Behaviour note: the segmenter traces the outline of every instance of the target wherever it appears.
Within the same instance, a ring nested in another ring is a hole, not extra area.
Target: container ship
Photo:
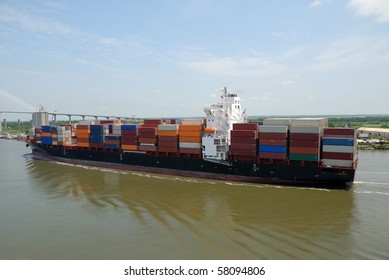
[[[246,115],[237,94],[230,94],[225,87],[219,101],[204,109],[205,117],[200,119],[145,119],[142,124],[133,124],[123,123],[119,120],[81,121],[77,124],[72,124],[55,126],[47,125],[34,128],[27,140],[34,154],[47,159],[92,166],[201,178],[257,183],[344,189],[348,189],[353,182],[358,160],[356,134],[355,128],[328,128],[328,118],[267,118],[258,123],[246,122]]]

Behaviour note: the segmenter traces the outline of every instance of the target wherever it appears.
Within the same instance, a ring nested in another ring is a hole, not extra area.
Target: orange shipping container
[[[183,136],[200,137],[202,136],[202,132],[200,131],[180,131],[179,134],[180,137]]]
[[[77,138],[77,142],[80,142],[89,143],[89,138],[85,138],[79,137]]]
[[[89,143],[79,142],[75,145],[79,147],[90,147],[90,144]]]
[[[89,134],[90,133],[90,129],[78,129],[77,127],[76,132],[76,134],[81,134],[79,133],[84,134]]]
[[[88,138],[89,140],[90,134],[88,133],[77,133],[76,135],[78,140],[78,138]]]
[[[179,128],[180,132],[183,131],[201,131],[202,129],[202,125],[191,125],[187,124],[189,125],[179,125]]]
[[[159,136],[176,136],[178,135],[178,131],[174,130],[159,130],[158,133]]]
[[[151,138],[139,137],[139,143],[154,143],[158,142],[156,140],[156,138]]]
[[[122,145],[122,149],[125,150],[131,150],[135,151],[138,150],[138,145]]]
[[[319,153],[319,149],[317,148],[298,147],[297,147],[290,147],[290,153],[293,154],[308,154],[315,155]]]
[[[106,139],[105,144],[120,145],[120,140],[107,140]]]
[[[179,138],[179,142],[188,142],[201,143],[201,136],[184,136],[180,135]]]

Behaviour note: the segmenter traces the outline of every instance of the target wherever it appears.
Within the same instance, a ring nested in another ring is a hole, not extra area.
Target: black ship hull
[[[201,159],[154,155],[141,152],[127,152],[84,149],[72,149],[65,147],[60,147],[30,143],[33,153],[46,159],[85,165],[155,173],[213,179],[256,183],[275,184],[324,188],[345,189],[349,189],[354,179],[355,169],[326,168],[314,165],[311,166],[294,163],[283,163],[271,162],[273,163],[235,161],[215,162]]]

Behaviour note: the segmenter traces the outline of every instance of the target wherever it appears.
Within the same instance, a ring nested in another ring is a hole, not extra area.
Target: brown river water
[[[359,164],[355,182],[349,191],[275,186],[208,180],[133,172],[127,172],[79,166],[34,159],[23,142],[0,140],[0,259],[52,259],[56,260],[71,259],[187,259],[191,260],[216,259],[347,259],[389,259],[389,152],[373,151],[360,151]]]

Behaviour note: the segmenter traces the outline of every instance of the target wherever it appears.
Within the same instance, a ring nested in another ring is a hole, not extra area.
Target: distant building
[[[379,136],[385,137],[389,137],[389,129],[383,128],[373,128],[365,127],[361,127],[357,129],[357,133],[359,138],[366,138],[371,134],[375,134]]]

